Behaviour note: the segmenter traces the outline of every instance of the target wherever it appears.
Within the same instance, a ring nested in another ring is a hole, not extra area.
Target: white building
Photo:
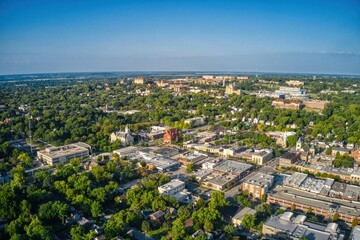
[[[158,187],[158,190],[160,194],[163,194],[169,196],[173,196],[181,192],[185,189],[185,184],[184,182],[177,179],[174,179],[170,181],[170,182]]]
[[[91,146],[85,143],[78,142],[80,143],[71,144],[59,147],[51,147],[44,149],[46,150],[39,151],[37,152],[37,156],[39,160],[46,162],[48,165],[53,166],[64,163],[68,162],[73,159],[76,158],[84,158],[89,156],[91,151]]]

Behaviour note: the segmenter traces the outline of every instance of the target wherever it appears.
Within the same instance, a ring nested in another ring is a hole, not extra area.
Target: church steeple
[[[300,151],[302,148],[302,143],[300,137],[296,143],[296,151]]]
[[[125,127],[125,133],[130,134],[131,132],[129,125],[127,124]]]

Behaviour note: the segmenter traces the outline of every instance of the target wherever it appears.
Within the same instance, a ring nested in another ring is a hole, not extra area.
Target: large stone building
[[[59,147],[51,147],[44,149],[46,150],[38,151],[37,154],[38,159],[42,161],[51,166],[53,166],[64,163],[68,162],[73,159],[76,158],[84,158],[89,156],[91,152],[91,146],[85,143],[79,142],[80,143],[71,144]]]
[[[237,95],[241,95],[241,93],[242,93],[240,89],[236,89],[236,87],[234,83],[230,83],[232,84],[228,84],[226,87],[225,92],[226,95],[236,94]]]
[[[110,136],[110,140],[112,143],[116,141],[117,140],[119,140],[120,144],[124,146],[128,146],[133,143],[134,143],[134,138],[131,133],[130,127],[127,124],[124,131],[120,131],[112,133]]]

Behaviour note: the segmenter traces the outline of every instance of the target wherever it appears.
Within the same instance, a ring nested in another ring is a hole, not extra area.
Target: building
[[[160,222],[160,221],[164,220],[165,213],[163,211],[159,210],[159,211],[153,213],[149,215],[149,219],[152,221]]]
[[[120,144],[124,146],[128,146],[134,143],[134,138],[131,133],[130,127],[127,124],[124,131],[121,131],[115,132],[110,135],[110,139],[111,143],[115,142],[115,141],[119,140]]]
[[[136,84],[142,84],[146,83],[146,80],[145,79],[141,77],[136,77],[138,78],[135,78],[133,82]]]
[[[177,179],[174,179],[170,181],[170,182],[158,187],[158,190],[160,194],[163,194],[167,196],[173,196],[181,192],[185,189],[185,184],[184,182]]]
[[[310,209],[315,215],[319,215],[324,217],[330,219],[332,218],[335,212],[339,215],[339,219],[343,220],[350,225],[355,217],[360,221],[360,202],[355,201],[351,201],[324,196],[319,194],[301,190],[285,186],[278,186],[268,193],[267,203],[281,206],[289,208],[294,208],[301,211],[306,212]]]
[[[326,106],[329,102],[330,104],[330,101],[314,100],[305,100],[307,101],[303,101],[303,104],[308,108],[321,110],[325,109]]]
[[[271,149],[264,149],[260,150],[255,150],[251,155],[251,162],[258,165],[263,165],[267,162],[273,158],[273,154]]]
[[[242,91],[239,89],[237,90],[235,85],[236,84],[232,83],[228,85],[227,85],[225,90],[225,94],[228,95],[234,94],[239,95],[241,95]]]
[[[288,102],[283,99],[279,99],[281,98],[274,100],[273,99],[272,106],[276,108],[291,109],[296,109],[294,110],[302,109],[303,107],[303,105],[301,101],[297,100],[292,100]]]
[[[185,120],[184,122],[185,124],[189,124],[191,127],[195,127],[200,126],[205,124],[205,121],[203,117],[193,117],[195,118],[190,118]]]
[[[266,135],[267,136],[271,138],[276,140],[276,143],[282,146],[283,147],[287,147],[287,138],[291,136],[296,135],[296,133],[294,132],[267,132]]]
[[[244,177],[249,174],[251,170],[253,167],[252,165],[244,163],[231,160],[225,160],[214,166],[214,170],[234,175],[239,179]]]
[[[132,157],[136,155],[139,149],[140,148],[133,146],[129,146],[131,147],[127,147],[115,150],[112,152],[119,155],[119,157]]]
[[[286,81],[285,83],[290,86],[295,86],[296,87],[305,85],[304,84],[304,82],[296,80],[289,80],[291,81]]]
[[[339,231],[338,224],[334,223],[330,223],[326,225],[321,225],[306,221],[306,215],[299,215],[295,217],[293,212],[286,212],[278,216],[271,216],[263,225],[263,233],[266,237],[274,239],[299,239],[306,238],[304,239],[325,240],[344,240],[344,235]]]
[[[359,164],[360,160],[360,148],[357,149],[351,153],[351,157],[353,157],[355,161],[357,161]]]
[[[360,226],[357,226],[354,228],[353,229],[350,236],[350,240],[356,240],[360,239]]]
[[[38,151],[37,154],[38,159],[42,161],[51,166],[53,166],[68,162],[73,159],[76,158],[82,158],[89,157],[89,156],[91,152],[91,146],[85,143],[79,142],[80,143],[71,144],[59,147],[51,147],[44,149],[46,150]]]
[[[307,90],[305,89],[298,88],[294,87],[286,87],[282,86],[278,89],[280,90],[275,91],[276,94],[283,95],[281,94],[285,95],[285,98],[288,99],[307,99],[309,98],[309,94],[307,94]]]
[[[206,80],[213,80],[214,78],[214,76],[212,75],[203,75],[202,78]]]
[[[244,182],[243,182],[242,186],[242,190],[244,191],[248,191],[250,195],[252,198],[257,199],[261,199],[264,194],[272,187],[274,180],[274,176],[266,174],[261,173],[257,173],[257,174],[253,176]]]
[[[254,216],[256,215],[256,211],[254,209],[247,207],[244,208],[234,215],[231,219],[232,224],[236,227],[240,227],[243,219],[246,214],[254,215]]]
[[[210,174],[206,174],[205,178],[202,181],[202,185],[208,188],[219,191],[222,191],[233,186],[239,179],[236,175],[231,174],[218,171],[212,171],[214,172],[210,172]]]
[[[279,162],[280,166],[291,167],[293,163],[295,163],[298,159],[299,161],[299,155],[296,153],[288,152],[280,156],[280,158]]]
[[[346,148],[340,147],[334,147],[333,146],[331,155],[335,157],[336,157],[336,154],[339,153],[341,155],[350,154],[350,150]]]
[[[179,133],[178,129],[174,128],[170,129],[169,129],[165,131],[164,138],[164,143],[170,143],[170,144],[177,141],[178,139]]]
[[[183,165],[186,166],[191,164],[196,165],[200,165],[206,162],[205,159],[209,158],[208,157],[206,154],[196,153],[186,153],[188,154],[184,154],[179,158],[179,162]]]

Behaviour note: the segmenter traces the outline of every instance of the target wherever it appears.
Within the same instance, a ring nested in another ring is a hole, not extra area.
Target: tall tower
[[[302,143],[300,137],[296,143],[296,151],[300,151],[302,147]]]
[[[125,133],[130,134],[131,132],[129,125],[127,124],[125,127]]]

